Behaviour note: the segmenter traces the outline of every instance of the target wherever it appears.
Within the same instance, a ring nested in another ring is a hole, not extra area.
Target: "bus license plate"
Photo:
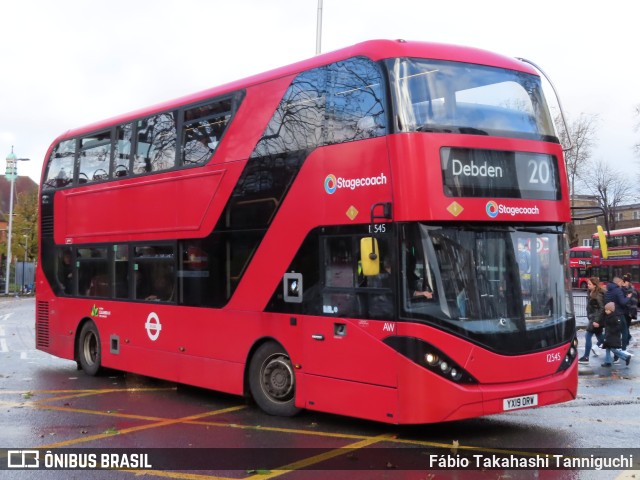
[[[518,397],[503,399],[503,410],[505,411],[523,408],[533,407],[538,405],[538,397],[537,393],[532,395],[526,395]]]

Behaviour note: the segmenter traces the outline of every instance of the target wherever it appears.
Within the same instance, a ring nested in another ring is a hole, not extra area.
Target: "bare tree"
[[[615,214],[618,206],[624,204],[633,191],[633,187],[630,179],[619,172],[612,169],[603,159],[588,162],[580,178],[581,183],[583,188],[597,199],[599,206],[603,208],[608,220],[610,229],[616,228],[616,218]]]
[[[587,170],[592,153],[592,149],[596,140],[596,130],[598,122],[598,116],[595,114],[589,114],[581,113],[579,117],[573,121],[567,120],[566,129],[561,115],[558,113],[554,120],[561,144],[565,147],[571,144],[571,148],[565,151],[565,162],[569,185],[569,191],[571,206],[574,207],[574,196],[576,192],[576,183]],[[579,239],[575,228],[575,224],[572,222],[568,224],[568,232],[569,242],[571,246],[577,245]]]
[[[559,114],[555,119],[555,123],[560,136],[561,145],[567,145],[572,144],[572,148],[565,152],[565,161],[566,165],[570,191],[570,197],[572,200],[575,193],[575,186],[576,182],[584,174],[588,173],[588,164],[591,159],[592,150],[596,141],[596,130],[598,126],[599,119],[597,114],[587,114],[583,112],[578,118],[572,121],[567,125],[568,131],[565,129]],[[567,137],[567,135],[572,139],[570,143]]]

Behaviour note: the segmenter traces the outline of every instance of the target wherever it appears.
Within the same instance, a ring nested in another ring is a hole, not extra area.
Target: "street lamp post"
[[[316,41],[316,55],[319,55],[321,52],[322,25],[322,20],[323,0],[318,0],[317,22]]]
[[[7,240],[7,259],[5,283],[5,294],[9,293],[10,270],[11,260],[12,223],[13,215],[13,205],[14,187],[17,174],[17,161],[28,161],[28,158],[17,158],[13,151],[13,145],[12,147],[12,151],[6,158],[6,166],[5,177],[10,183],[10,201]]]
[[[28,235],[24,234],[23,235],[23,236],[25,240],[25,251],[23,264],[22,269],[22,289],[23,293],[26,293],[26,284],[27,286],[25,275],[25,269],[28,258]]]

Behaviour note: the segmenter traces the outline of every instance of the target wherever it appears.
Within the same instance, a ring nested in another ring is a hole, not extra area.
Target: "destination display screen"
[[[536,153],[444,147],[440,151],[444,190],[446,195],[452,197],[493,197],[550,200],[559,200],[561,196],[557,163],[557,158],[551,155]]]

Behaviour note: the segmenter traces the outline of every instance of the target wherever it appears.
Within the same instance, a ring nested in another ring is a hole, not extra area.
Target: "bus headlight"
[[[563,360],[555,373],[559,373],[569,368],[574,362],[578,355],[578,341],[577,337],[574,337],[567,351]]]
[[[448,380],[456,383],[477,384],[477,380],[474,378],[459,365],[440,350],[432,345],[420,339],[412,337],[396,336],[391,336],[384,339],[385,343],[392,348],[415,363],[440,376]]]
[[[437,365],[437,364],[439,360],[438,356],[433,353],[430,352],[425,355],[425,359],[428,365],[432,366]]]

